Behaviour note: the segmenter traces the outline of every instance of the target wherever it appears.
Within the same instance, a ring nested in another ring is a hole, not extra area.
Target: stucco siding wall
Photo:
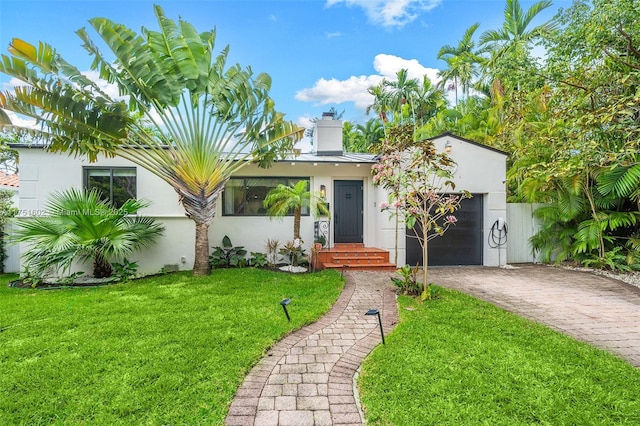
[[[176,265],[181,269],[191,269],[193,265],[195,234],[194,222],[184,216],[184,210],[178,202],[178,195],[170,186],[153,174],[120,158],[100,158],[96,164],[85,160],[62,155],[52,154],[37,148],[20,148],[21,168],[20,210],[22,216],[31,216],[45,213],[45,207],[50,193],[74,187],[79,189],[83,187],[83,166],[137,167],[137,198],[152,201],[151,206],[140,211],[140,214],[153,217],[166,226],[166,233],[155,245],[132,254],[129,260],[138,261],[141,273],[156,273],[165,265]],[[266,170],[249,164],[239,172],[237,176],[310,177],[311,191],[320,191],[320,185],[325,185],[327,199],[333,214],[333,181],[340,180],[363,180],[365,203],[365,220],[364,236],[366,244],[374,244],[376,227],[366,221],[372,211],[366,200],[369,195],[369,183],[370,167],[366,165],[324,163],[282,162]],[[293,218],[272,219],[260,216],[223,216],[222,211],[222,198],[217,205],[216,215],[209,231],[210,247],[220,246],[224,236],[228,235],[235,246],[243,246],[249,251],[266,252],[265,243],[267,239],[277,239],[282,245],[293,238]],[[301,233],[307,253],[313,243],[314,216],[302,216]],[[88,267],[78,267],[74,269],[89,271]],[[24,251],[27,247],[22,245],[19,250]]]

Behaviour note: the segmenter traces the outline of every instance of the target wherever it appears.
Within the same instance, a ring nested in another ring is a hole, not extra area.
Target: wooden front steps
[[[383,249],[365,247],[363,243],[336,243],[333,248],[327,249],[323,249],[318,252],[318,263],[319,269],[340,269],[345,268],[357,270],[376,270],[395,271],[397,268],[395,264],[389,262],[389,252]]]

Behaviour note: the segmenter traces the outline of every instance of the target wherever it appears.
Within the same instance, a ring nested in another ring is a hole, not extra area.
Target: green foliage
[[[430,300],[439,299],[441,296],[440,288],[431,283],[430,282],[422,292],[421,295],[421,299],[423,302],[427,300]]]
[[[302,246],[302,242],[299,240],[295,240],[285,243],[284,245],[279,251],[279,253],[287,258],[289,264],[293,266],[297,266],[301,263],[305,263],[309,261],[308,260]]]
[[[417,279],[419,269],[418,264],[414,267],[406,263],[403,267],[399,268],[396,272],[399,277],[391,277],[391,280],[398,289],[401,294],[415,296],[422,293],[422,285]]]
[[[241,267],[245,265],[247,250],[245,250],[243,246],[236,246],[234,247],[229,237],[225,235],[222,241],[222,246],[218,246],[213,248],[214,249],[209,258],[210,263],[213,268]]]
[[[265,253],[257,252],[251,252],[250,255],[248,262],[248,266],[250,266],[260,268],[264,267],[268,265],[267,255]]]
[[[267,214],[272,218],[282,218],[292,212],[294,217],[293,226],[293,239],[300,239],[300,227],[302,211],[307,208],[312,208],[314,215],[319,214],[328,215],[329,213],[324,200],[320,194],[309,190],[307,180],[300,180],[294,185],[289,185],[279,184],[268,193],[264,201],[264,207],[268,209]]]
[[[134,251],[149,246],[164,233],[164,227],[151,218],[136,215],[138,210],[149,205],[148,202],[130,199],[117,209],[109,202],[101,199],[99,192],[94,190],[87,192],[72,189],[52,194],[45,208],[49,215],[27,218],[20,218],[16,222],[19,228],[13,236],[14,241],[28,243],[28,249],[23,255],[24,262],[31,272],[41,276],[46,276],[52,273],[59,276],[68,273],[74,261],[93,262],[93,273],[96,278],[109,277],[112,272],[112,261],[123,258]]]
[[[121,282],[125,282],[130,280],[136,277],[138,270],[139,266],[137,262],[132,262],[125,258],[124,258],[122,263],[115,262],[112,264],[114,272],[113,271],[113,276],[117,278],[117,280]]]
[[[624,248],[619,246],[604,253],[604,256],[600,257],[590,253],[581,260],[583,265],[589,267],[593,267],[601,269],[605,269],[616,270],[624,272],[630,272],[634,270],[640,270],[640,257],[636,255],[631,257],[627,254],[624,253]]]

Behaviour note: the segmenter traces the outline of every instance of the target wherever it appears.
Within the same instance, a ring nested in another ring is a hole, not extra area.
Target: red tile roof
[[[19,175],[14,173],[10,174],[8,174],[4,172],[0,172],[0,186],[7,186],[17,188],[19,188]]]

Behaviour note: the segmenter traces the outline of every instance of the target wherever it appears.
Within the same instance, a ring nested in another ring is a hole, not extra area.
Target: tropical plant
[[[556,20],[551,20],[531,28],[532,21],[543,11],[552,5],[552,0],[542,0],[535,3],[524,12],[518,0],[506,0],[504,11],[504,21],[501,28],[488,30],[480,35],[480,46],[490,52],[490,59],[484,63],[486,73],[503,81],[513,81],[519,91],[523,81],[531,71],[531,65],[535,63],[530,54],[531,45],[556,31],[557,25]]]
[[[264,207],[267,208],[267,214],[271,217],[281,218],[293,212],[293,239],[301,239],[300,232],[300,226],[302,213],[303,209],[313,209],[312,214],[321,214],[328,215],[329,211],[321,195],[308,190],[308,180],[300,180],[294,185],[289,185],[279,184],[268,193],[264,201]]]
[[[244,266],[246,259],[247,250],[245,250],[243,246],[233,246],[233,245],[229,237],[225,235],[222,241],[222,246],[215,247],[209,258],[210,263],[213,268],[235,267]]]
[[[248,261],[248,265],[252,267],[262,268],[268,265],[267,255],[265,253],[259,252],[251,252]]]
[[[409,73],[407,69],[402,69],[396,73],[396,78],[391,80],[385,78],[379,84],[368,89],[369,93],[374,96],[374,101],[367,109],[367,114],[372,110],[378,114],[384,124],[391,122],[395,123],[412,122],[419,126],[423,124],[445,106],[444,94],[441,88],[433,86],[428,76],[424,75],[421,80],[414,78],[409,78]]]
[[[269,266],[275,266],[278,262],[278,252],[280,244],[277,239],[268,239],[265,243],[267,250],[267,258]]]
[[[286,243],[283,246],[279,251],[280,254],[286,257],[290,265],[294,266],[298,266],[299,263],[306,261],[305,253],[301,243],[301,239],[295,239]]]
[[[447,64],[448,68],[439,73],[441,79],[438,85],[444,89],[449,89],[448,82],[452,82],[455,93],[455,103],[458,104],[458,86],[462,86],[462,94],[465,99],[469,97],[470,89],[473,83],[473,79],[478,76],[480,72],[479,67],[484,60],[481,55],[481,52],[475,49],[475,42],[473,39],[475,32],[478,28],[479,24],[475,23],[465,31],[457,46],[446,45],[441,47],[437,55],[438,59],[444,60]]]
[[[98,278],[111,276],[113,270],[112,261],[124,258],[136,250],[150,245],[164,233],[164,227],[151,218],[136,215],[137,211],[151,204],[145,201],[130,199],[117,209],[110,203],[102,199],[100,193],[96,190],[86,192],[74,189],[69,189],[52,195],[45,208],[49,215],[29,218],[22,218],[15,220],[18,228],[12,237],[14,241],[28,243],[28,249],[23,255],[26,267],[37,276],[44,276],[51,272],[63,275],[68,272],[74,261],[93,262],[93,275]]]
[[[115,262],[112,264],[113,268],[113,276],[117,278],[118,281],[125,282],[130,280],[136,276],[138,271],[139,266],[137,262],[133,262],[128,260],[129,259],[124,258],[122,263]]]
[[[422,285],[417,278],[419,270],[419,266],[412,267],[411,265],[407,264],[397,270],[396,273],[399,277],[391,277],[391,281],[398,289],[401,294],[416,296],[422,294]]]
[[[237,65],[227,66],[229,48],[225,46],[217,56],[214,51],[216,38],[215,30],[199,33],[190,23],[180,20],[176,23],[165,16],[161,7],[154,6],[159,32],[143,27],[141,34],[105,18],[95,18],[88,21],[115,57],[106,58],[84,28],[76,31],[93,60],[92,69],[98,71],[101,80],[98,84],[66,61],[49,45],[41,42],[36,46],[15,38],[9,45],[10,56],[2,55],[0,72],[20,81],[21,85],[0,94],[0,107],[34,119],[40,124],[35,129],[13,126],[1,117],[3,124],[19,134],[29,134],[41,140],[50,151],[86,156],[94,162],[101,153],[108,157],[120,156],[150,171],[175,189],[188,217],[195,222],[194,276],[210,273],[208,231],[215,214],[217,200],[230,176],[254,160],[267,167],[283,152],[290,152],[294,143],[303,136],[303,129],[288,121],[277,111],[269,94],[271,79],[266,73],[255,75],[251,69]],[[104,83],[114,83],[122,96],[114,99],[102,88]]]

